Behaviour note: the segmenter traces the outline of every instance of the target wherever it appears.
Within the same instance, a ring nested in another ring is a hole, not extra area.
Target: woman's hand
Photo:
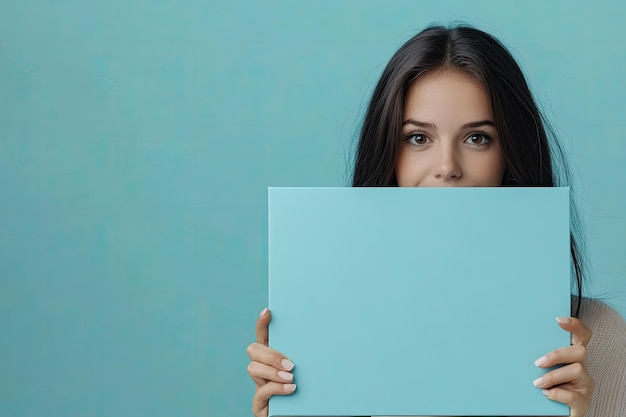
[[[586,367],[587,351],[586,347],[592,336],[592,330],[577,319],[569,317],[557,318],[560,327],[567,331],[571,332],[571,346],[557,349],[538,359],[535,364],[541,368],[548,368],[559,364],[564,366],[547,373],[533,382],[535,386],[542,389],[547,398],[566,404],[570,407],[570,417],[584,417],[589,409],[594,389],[594,382],[588,373]]]
[[[268,309],[264,309],[261,313],[256,324],[256,342],[248,345],[247,352],[251,360],[247,369],[256,386],[256,390],[253,398],[252,409],[253,414],[257,417],[268,417],[268,406],[269,398],[273,395],[287,395],[293,393],[296,387],[293,381],[293,375],[290,371],[294,368],[294,364],[285,356],[277,351],[268,347],[268,326],[271,319],[271,314]]]

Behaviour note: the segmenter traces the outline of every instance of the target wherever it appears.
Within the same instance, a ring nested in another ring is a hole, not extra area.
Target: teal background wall
[[[493,33],[508,45],[522,64],[536,94],[559,133],[573,163],[579,202],[587,230],[591,271],[590,294],[603,297],[626,315],[625,123],[626,91],[625,9],[617,2],[393,1],[134,1],[4,0],[0,5],[0,416],[248,416],[254,386],[247,376],[245,346],[254,339],[253,323],[266,302],[266,186],[338,186],[347,184],[351,145],[361,111],[382,68],[397,47],[427,23],[465,20]]]

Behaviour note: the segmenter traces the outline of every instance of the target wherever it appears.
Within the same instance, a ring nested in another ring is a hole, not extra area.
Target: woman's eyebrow
[[[409,124],[413,125],[417,127],[425,128],[436,129],[436,125],[432,123],[418,121],[413,119],[408,119],[403,122],[402,126]],[[495,124],[490,120],[483,120],[479,121],[467,123],[460,127],[463,129],[471,128],[475,128],[487,125],[490,126],[495,127]]]
[[[483,121],[471,122],[463,125],[462,127],[463,129],[468,128],[474,128],[483,126],[487,125],[491,126],[495,128],[495,124],[492,121],[488,120],[481,120]]]
[[[414,120],[415,119],[408,119],[403,122],[402,126],[409,124],[419,127],[425,128],[436,129],[436,125],[432,123],[423,122]]]

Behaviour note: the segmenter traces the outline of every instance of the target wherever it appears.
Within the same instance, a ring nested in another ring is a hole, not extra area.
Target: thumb
[[[583,323],[579,319],[572,317],[557,317],[557,321],[560,327],[565,330],[571,332],[571,344],[574,345],[580,344],[586,347],[590,340],[592,336],[592,332],[590,328]]]
[[[268,308],[265,308],[260,314],[256,324],[256,339],[257,343],[264,344],[262,345],[268,346],[269,337],[268,330],[269,323],[271,319],[271,313]]]

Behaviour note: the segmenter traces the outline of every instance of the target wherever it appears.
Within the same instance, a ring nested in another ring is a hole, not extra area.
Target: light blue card
[[[551,350],[569,345],[569,334],[558,327],[555,317],[570,315],[569,188],[269,188],[269,306],[272,311],[269,345],[289,356],[296,365],[294,371],[297,390],[293,395],[271,397],[270,416],[327,416],[418,415],[435,416],[570,415],[567,406],[548,400],[531,382],[545,372],[534,365],[535,360]]]

